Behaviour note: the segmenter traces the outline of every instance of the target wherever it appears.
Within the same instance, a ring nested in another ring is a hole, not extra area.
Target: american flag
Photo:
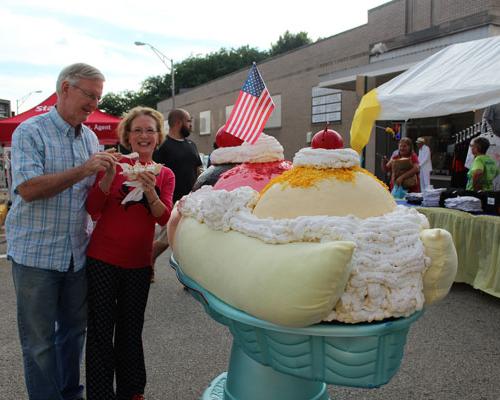
[[[224,127],[225,131],[251,144],[255,143],[262,132],[266,123],[275,107],[271,97],[264,83],[255,63],[254,63],[240,92],[238,98]]]

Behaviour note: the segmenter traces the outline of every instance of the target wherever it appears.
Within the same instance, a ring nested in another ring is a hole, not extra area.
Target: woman
[[[406,137],[400,139],[398,147],[398,152],[392,155],[391,159],[388,162],[385,156],[382,163],[383,172],[391,171],[390,191],[392,191],[395,185],[401,186],[408,192],[420,192],[419,173],[419,167],[418,156],[413,150],[413,145],[411,139]]]
[[[472,141],[470,145],[474,160],[467,175],[468,179],[466,189],[468,190],[481,191],[479,190],[488,191],[493,190],[493,181],[499,173],[498,167],[494,159],[487,155],[486,153],[490,145],[489,141],[485,138],[479,137]]]
[[[163,116],[151,108],[135,107],[119,123],[118,132],[121,145],[138,154],[138,165],[129,158],[122,157],[118,163],[98,175],[87,199],[87,210],[96,223],[87,252],[88,304],[88,323],[86,359],[87,399],[92,400],[104,399],[133,400],[144,399],[143,395],[146,382],[146,376],[142,340],[144,316],[150,284],[152,251],[155,223],[165,225],[170,217],[175,180],[172,170],[162,166],[157,176],[141,167],[153,164],[152,153],[165,138]],[[135,164],[135,180],[143,190],[142,198],[122,203],[127,194],[134,189],[125,183],[127,178],[120,163]],[[112,385],[116,377],[116,395]]]

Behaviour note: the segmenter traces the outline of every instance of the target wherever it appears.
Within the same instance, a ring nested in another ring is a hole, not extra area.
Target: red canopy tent
[[[113,145],[118,143],[118,139],[116,129],[121,119],[117,117],[107,114],[99,110],[95,110],[88,118],[84,124],[94,131],[98,138],[101,145]],[[10,118],[0,119],[0,143],[5,146],[10,146],[12,134],[18,125],[29,118],[48,112],[57,102],[57,95],[54,93],[40,104],[27,111]]]

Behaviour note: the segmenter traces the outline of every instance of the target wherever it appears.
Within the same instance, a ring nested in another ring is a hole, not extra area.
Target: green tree
[[[236,49],[229,49],[222,48],[218,51],[214,52],[202,57],[190,57],[176,65],[176,76],[177,86],[179,89],[195,87],[246,67],[250,66],[252,62],[259,62],[268,57],[268,53],[248,46],[243,46]]]
[[[171,97],[171,74],[166,74],[161,76],[152,76],[147,78],[142,82],[141,87],[137,95],[138,105],[147,106],[147,107],[156,108],[158,101],[166,98]]]
[[[175,65],[176,94],[183,89],[189,89],[249,66],[254,62],[259,62],[268,57],[268,53],[248,46],[243,46],[237,49],[229,49],[222,48],[218,51],[201,57],[190,57]],[[100,108],[104,111],[114,115],[121,115],[129,109],[139,105],[156,108],[158,102],[171,96],[171,74],[167,74],[160,76],[152,76],[144,79],[138,92],[126,91],[118,94],[110,93],[104,96]]]
[[[110,92],[103,96],[102,101],[99,106],[100,109],[110,114],[117,116],[122,116],[124,112],[137,105],[137,101],[138,93],[131,91],[124,91],[119,93],[114,93]]]
[[[140,90],[136,92],[132,91],[125,91],[117,94],[111,92],[105,95],[102,100],[99,107],[102,110],[113,115],[120,116],[132,108],[138,106],[145,106],[153,108],[156,108],[158,101],[171,96],[170,78],[170,74],[162,76],[153,76],[146,78],[146,80],[142,82]]]
[[[259,63],[267,58],[296,48],[311,42],[306,32],[301,32],[294,34],[287,31],[279,37],[278,42],[272,45],[270,51],[261,51],[248,45],[230,49],[222,48],[215,52],[199,57],[192,56],[175,65],[176,95],[180,90],[192,88],[242,69],[250,67],[253,61]],[[171,96],[171,74],[147,77],[142,83],[138,92],[126,91],[117,94],[111,93],[105,95],[100,106],[102,110],[111,114],[120,116],[125,112],[138,105],[156,108],[158,102]]]
[[[270,55],[273,56],[284,53],[291,50],[295,49],[304,45],[312,43],[312,40],[308,36],[307,32],[300,32],[295,34],[291,33],[287,30],[284,34],[280,36],[277,42],[272,44],[271,45]]]

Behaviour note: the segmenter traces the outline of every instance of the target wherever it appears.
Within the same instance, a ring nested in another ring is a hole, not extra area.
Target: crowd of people
[[[432,161],[430,149],[423,137],[417,138],[416,143],[418,147],[418,155],[413,149],[413,141],[408,137],[402,137],[398,144],[398,150],[394,151],[389,160],[385,155],[382,159],[382,169],[390,178],[390,189],[394,196],[398,198],[404,197],[406,193],[422,192],[432,188],[430,181],[430,176],[432,169]],[[493,181],[500,173],[499,169],[495,160],[486,153],[490,145],[489,141],[485,138],[481,137],[477,137],[471,141],[470,146],[474,159],[467,176],[467,181],[466,190],[475,191],[489,191],[493,190]]]
[[[79,400],[84,398],[84,388],[80,379],[80,365],[86,350],[86,395],[88,400],[144,400],[146,374],[142,338],[145,311],[156,258],[169,247],[166,226],[176,201],[191,191],[203,166],[195,143],[188,139],[192,129],[192,118],[185,109],[173,109],[168,116],[169,132],[165,133],[162,113],[147,107],[135,107],[122,118],[118,128],[119,144],[133,153],[126,156],[113,149],[100,151],[97,136],[82,123],[98,108],[106,77],[94,66],[78,63],[62,69],[56,82],[57,104],[47,113],[32,118],[19,125],[12,137],[12,204],[6,220],[7,255],[11,263],[16,296],[18,327],[23,357],[26,387],[30,400]],[[420,192],[430,187],[431,152],[424,138],[417,138],[418,155],[410,138],[402,138],[390,159],[384,157],[382,167],[390,176],[390,191]],[[498,170],[494,161],[485,154],[489,145],[487,139],[477,138],[471,144],[474,161],[469,173],[468,190],[489,190]],[[131,183],[126,171],[136,165],[142,166]],[[129,196],[136,187],[141,189],[138,198]],[[158,164],[162,165],[156,172],[146,167]],[[164,227],[155,233],[157,226]]]

